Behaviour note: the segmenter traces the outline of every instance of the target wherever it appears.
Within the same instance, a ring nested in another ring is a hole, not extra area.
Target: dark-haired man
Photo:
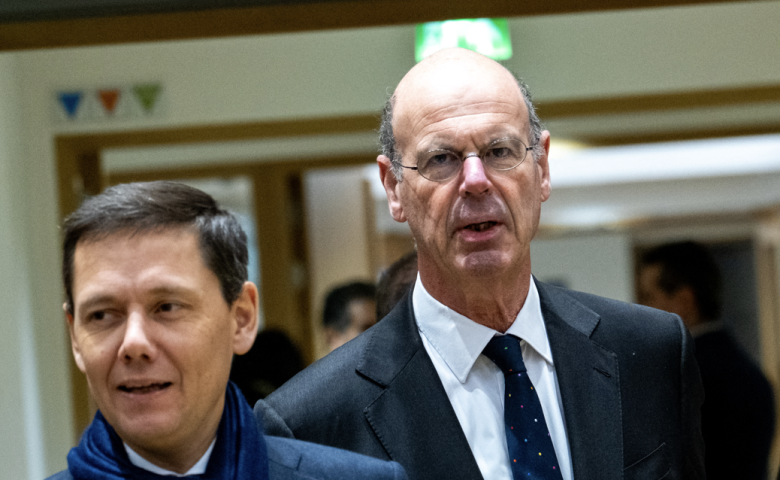
[[[269,430],[400,462],[412,479],[650,479],[703,478],[703,456],[699,426],[701,386],[689,336],[678,317],[664,312],[558,288],[535,281],[531,274],[530,242],[537,231],[541,205],[550,196],[549,132],[543,130],[525,89],[501,64],[466,49],[447,49],[431,55],[408,72],[385,107],[380,135],[383,151],[377,160],[393,219],[408,223],[416,244],[419,276],[411,295],[368,331],[297,375],[254,409],[269,419]]]
[[[67,298],[64,306],[76,364],[87,377],[90,392],[99,409],[78,446],[68,454],[68,469],[53,477],[57,479],[158,479],[180,476],[214,479],[317,479],[406,478],[399,466],[316,445],[264,436],[243,396],[228,380],[233,354],[244,354],[252,345],[257,329],[258,290],[247,278],[247,239],[234,216],[218,207],[211,197],[193,187],[167,182],[118,185],[86,201],[64,223],[63,275]]]
[[[361,334],[376,323],[376,289],[374,285],[366,282],[357,281],[335,287],[326,295],[323,311],[323,325],[328,351],[332,351]]]
[[[648,251],[642,256],[640,272],[640,303],[679,315],[693,335],[705,396],[701,415],[702,429],[705,445],[705,466],[708,480],[724,480],[738,478],[742,480],[762,480],[767,478],[767,463],[774,431],[774,405],[772,388],[760,370],[729,334],[720,320],[721,314],[722,284],[720,271],[714,259],[705,246],[691,241],[663,245]]]

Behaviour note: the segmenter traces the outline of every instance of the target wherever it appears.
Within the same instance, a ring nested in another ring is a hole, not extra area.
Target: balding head
[[[501,65],[481,55],[462,49],[448,49],[432,55],[411,69],[401,82],[386,109],[382,134],[384,152],[377,159],[391,214],[396,221],[407,222],[417,245],[420,278],[426,290],[442,303],[474,320],[502,331],[513,321],[523,301],[517,292],[527,292],[530,275],[530,242],[537,230],[541,205],[550,195],[549,166],[547,160],[550,133],[542,131],[523,86]]]
[[[401,131],[410,119],[404,118],[405,106],[413,105],[417,102],[436,97],[445,88],[460,89],[465,92],[469,91],[475,82],[503,89],[521,100],[527,113],[528,131],[528,140],[532,147],[534,156],[538,157],[543,151],[539,142],[543,128],[532,103],[528,87],[508,70],[497,62],[473,51],[460,48],[448,48],[432,54],[413,67],[402,79],[392,96],[388,100],[383,111],[380,132],[381,153],[392,160],[394,164],[393,172],[397,178],[401,180],[400,154],[403,135]]]

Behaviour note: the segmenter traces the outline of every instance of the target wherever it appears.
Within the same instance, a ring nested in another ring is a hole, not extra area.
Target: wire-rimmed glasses
[[[412,170],[417,170],[419,174],[430,181],[439,182],[449,180],[458,174],[466,158],[477,157],[481,159],[484,165],[493,170],[500,171],[510,170],[520,165],[524,160],[528,151],[534,147],[527,147],[519,138],[507,137],[493,141],[478,154],[473,153],[463,156],[457,153],[444,149],[431,150],[420,155],[415,166],[400,165],[401,167]]]

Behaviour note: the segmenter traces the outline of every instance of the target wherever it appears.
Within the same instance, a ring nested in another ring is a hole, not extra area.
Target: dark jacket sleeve
[[[705,479],[704,452],[704,442],[701,430],[701,409],[704,399],[704,392],[697,363],[695,358],[693,341],[689,333],[680,320],[680,326],[682,338],[681,361],[681,416],[681,430],[684,436],[683,442],[684,452],[684,474],[686,479]]]

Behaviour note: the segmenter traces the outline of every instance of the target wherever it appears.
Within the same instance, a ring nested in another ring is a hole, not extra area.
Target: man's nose
[[[126,327],[118,355],[122,361],[128,363],[139,360],[151,360],[154,356],[154,344],[150,336],[150,321],[144,313],[135,311],[137,312],[130,312],[126,321]]]
[[[488,192],[491,187],[491,183],[486,174],[484,162],[476,155],[470,155],[463,159],[463,179],[460,188],[460,194],[464,196],[469,194],[478,195]]]

